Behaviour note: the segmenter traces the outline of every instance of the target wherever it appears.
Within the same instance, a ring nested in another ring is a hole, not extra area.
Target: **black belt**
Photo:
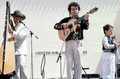
[[[83,38],[74,38],[76,39],[71,38],[71,40],[76,40],[74,39],[83,40]]]
[[[115,53],[111,51],[113,50],[103,50],[105,54],[106,52]]]
[[[111,52],[111,50],[102,50],[105,52]]]

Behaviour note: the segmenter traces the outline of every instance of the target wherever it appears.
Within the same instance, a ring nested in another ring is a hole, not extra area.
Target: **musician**
[[[73,34],[73,36],[71,36],[71,38],[66,39],[65,45],[65,49],[67,61],[67,79],[73,79],[73,72],[72,74],[73,70],[73,61],[74,63],[74,79],[82,79],[81,72],[82,72],[81,63],[81,57],[83,46],[83,38],[84,40],[83,34],[83,30],[87,30],[89,27],[89,16],[90,15],[86,14],[82,17],[82,20],[77,23],[76,26],[77,26],[76,31],[76,32],[75,36],[76,34],[75,38]],[[54,29],[60,30],[70,28],[68,23],[70,23],[70,20],[72,25],[72,20],[74,21],[75,19],[75,21],[79,19],[80,17],[79,18],[78,14],[80,10],[80,6],[79,4],[75,2],[71,2],[68,6],[68,12],[69,10],[70,17],[67,17],[63,19],[58,23],[57,22],[54,26]]]
[[[103,62],[103,79],[115,79],[115,58],[116,50],[119,46],[120,48],[120,43],[116,44],[115,41],[115,39],[112,39],[113,30],[113,26],[112,26],[108,24],[106,24],[103,28],[104,33],[105,35],[102,40],[103,48],[102,46],[103,52],[102,58]]]
[[[28,31],[26,27],[25,29],[25,27],[22,23],[18,22],[21,21],[25,19],[27,17],[23,14],[18,10],[17,10],[12,14],[10,15],[13,16],[13,20],[15,25],[15,31],[13,30],[12,29],[10,25],[9,26],[9,31],[12,35],[12,37],[8,39],[10,40],[8,41],[15,40],[15,53],[16,67],[16,71],[15,69],[16,72],[15,79],[27,79],[27,75],[26,71],[27,73],[26,65],[26,61],[25,63],[27,52],[27,41]]]

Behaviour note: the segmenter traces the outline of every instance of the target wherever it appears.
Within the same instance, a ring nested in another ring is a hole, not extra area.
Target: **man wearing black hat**
[[[27,73],[26,65],[25,61],[27,53],[27,43],[28,29],[26,28],[25,27],[22,23],[18,22],[24,20],[26,18],[24,14],[23,14],[18,10],[17,10],[12,14],[10,15],[13,16],[13,20],[15,25],[15,30],[14,32],[9,24],[9,31],[12,35],[12,38],[9,38],[9,41],[14,40],[15,40],[15,55],[16,67],[16,71],[15,69],[16,72],[15,79],[27,79],[27,76],[26,71]]]

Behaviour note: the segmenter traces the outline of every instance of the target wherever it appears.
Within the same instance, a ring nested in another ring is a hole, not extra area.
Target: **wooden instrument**
[[[72,32],[74,32],[74,28],[71,20],[67,23],[69,27],[70,28],[59,30],[58,29],[58,34],[60,39],[63,40],[65,40],[66,37],[67,41],[69,39],[72,37],[74,33]],[[77,20],[74,20],[73,18],[73,20],[75,27],[75,31],[77,27],[77,25],[80,21],[81,22],[83,16],[81,17]],[[88,12],[86,13],[88,14],[92,14],[98,10],[98,8],[96,7],[92,9]],[[63,22],[63,24],[64,24],[64,23]],[[66,34],[67,34],[67,35],[66,36]]]
[[[11,36],[8,31],[8,23],[10,23],[10,5],[8,1],[6,3],[6,10],[5,25],[4,36],[4,40],[1,46],[0,51],[0,75],[3,75],[8,74],[14,71],[15,71],[15,58],[14,51],[15,53],[14,46],[14,41],[10,41],[9,43],[8,38],[12,37]]]

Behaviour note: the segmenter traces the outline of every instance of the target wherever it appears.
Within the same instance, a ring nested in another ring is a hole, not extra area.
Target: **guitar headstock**
[[[88,14],[92,14],[98,10],[98,9],[99,8],[95,7],[88,12],[86,13]]]

